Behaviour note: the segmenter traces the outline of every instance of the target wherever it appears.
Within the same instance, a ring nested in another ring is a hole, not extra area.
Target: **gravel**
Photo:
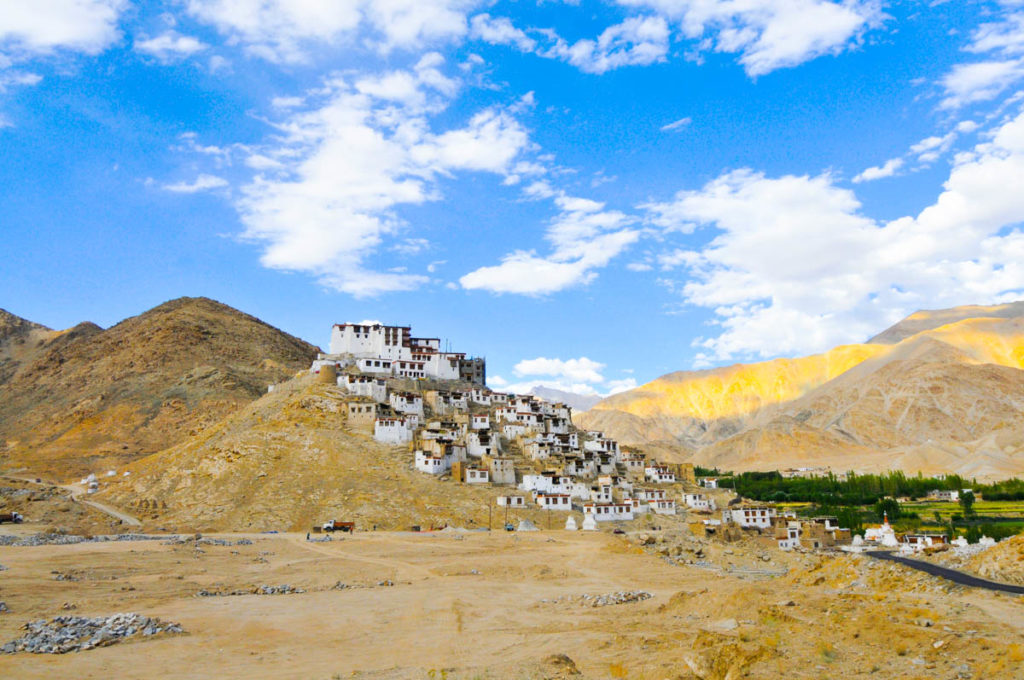
[[[11,654],[19,652],[46,654],[60,654],[107,646],[138,635],[150,636],[162,633],[184,633],[180,625],[133,613],[120,613],[104,617],[57,616],[52,621],[40,620],[27,623],[22,628],[28,632],[19,638],[0,646],[0,653]]]
[[[0,535],[0,546],[25,547],[35,547],[49,545],[68,545],[86,542],[109,542],[165,540],[166,536],[158,536],[139,534],[121,534],[96,536],[89,538],[82,536],[57,533],[41,533],[25,537],[10,535]]]
[[[652,594],[646,591],[619,591],[611,593],[598,595],[585,594],[578,596],[569,596],[552,600],[542,600],[542,602],[556,603],[565,601],[578,603],[580,606],[595,607],[633,603],[652,598]]]

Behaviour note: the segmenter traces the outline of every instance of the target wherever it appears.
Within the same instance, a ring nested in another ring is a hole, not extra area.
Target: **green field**
[[[953,514],[963,514],[963,510],[959,503],[949,502],[923,501],[900,504],[904,512],[913,512],[918,514],[922,520],[932,519],[935,512],[939,512],[944,522]],[[977,501],[973,506],[974,514],[986,517],[1021,517],[1024,521],[1024,501]]]

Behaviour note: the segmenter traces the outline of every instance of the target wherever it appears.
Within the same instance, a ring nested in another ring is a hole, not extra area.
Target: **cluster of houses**
[[[334,382],[348,393],[346,412],[348,427],[366,431],[381,443],[410,448],[416,470],[470,484],[505,485],[530,493],[529,502],[539,508],[557,511],[581,510],[596,521],[630,520],[644,513],[675,514],[680,501],[705,509],[709,500],[698,495],[683,498],[669,494],[665,486],[685,482],[695,485],[692,466],[660,464],[641,454],[623,451],[615,440],[598,431],[582,431],[573,426],[571,407],[532,396],[496,392],[486,388],[484,360],[467,358],[464,353],[441,351],[439,338],[413,338],[409,327],[365,323],[333,325],[329,353],[319,355],[310,369],[326,382]]]

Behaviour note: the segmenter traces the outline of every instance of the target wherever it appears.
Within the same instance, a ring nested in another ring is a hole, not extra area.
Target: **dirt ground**
[[[642,678],[1021,678],[1024,667],[1024,598],[968,590],[862,556],[794,556],[787,575],[729,574],[711,567],[677,566],[627,535],[543,531],[527,533],[359,533],[324,543],[307,542],[304,534],[217,535],[224,540],[251,539],[251,545],[169,544],[157,541],[0,548],[0,598],[11,610],[0,615],[0,644],[21,636],[24,622],[69,614],[93,616],[132,612],[180,623],[187,633],[126,641],[114,646],[61,655],[0,655],[1,678],[366,678]],[[579,603],[579,596],[645,590],[654,596],[641,602],[594,607]],[[198,596],[198,592],[246,591],[261,584],[302,587],[304,594]],[[31,533],[40,527],[0,527],[0,533]]]

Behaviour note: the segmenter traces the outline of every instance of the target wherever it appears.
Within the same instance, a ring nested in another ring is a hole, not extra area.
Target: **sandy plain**
[[[778,577],[671,564],[659,551],[672,540],[641,547],[633,536],[543,531],[529,533],[359,533],[326,543],[307,542],[304,534],[218,535],[225,540],[251,539],[252,545],[167,544],[157,541],[0,548],[0,598],[11,610],[0,615],[0,643],[17,638],[25,621],[70,614],[96,616],[129,611],[180,623],[187,633],[129,640],[109,647],[61,655],[0,655],[0,677],[7,678],[607,678],[1024,678],[1024,598],[970,590],[865,557],[804,555],[773,556],[773,566],[789,570]],[[645,590],[654,596],[642,602],[595,607],[579,603],[579,595]],[[199,590],[223,592],[284,583],[306,590],[302,594],[198,597]],[[33,532],[25,526],[0,533]]]

